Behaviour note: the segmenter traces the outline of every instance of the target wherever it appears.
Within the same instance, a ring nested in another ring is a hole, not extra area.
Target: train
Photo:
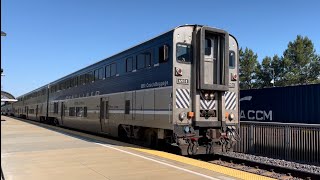
[[[311,84],[307,85],[297,85],[281,87],[272,87],[259,89],[240,90],[240,120],[243,121],[264,122],[273,123],[288,123],[311,124],[320,124],[320,84]]]
[[[153,38],[86,67],[23,95],[18,97],[18,101],[2,107],[3,111],[14,116],[90,132],[104,134],[126,140],[137,140],[145,142],[149,147],[158,147],[164,144],[176,147],[181,155],[210,154],[231,151],[238,140],[239,116],[239,50],[236,38],[224,30],[212,27],[200,25],[181,25]]]

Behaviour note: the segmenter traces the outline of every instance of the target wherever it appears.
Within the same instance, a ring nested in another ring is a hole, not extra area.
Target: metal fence
[[[311,125],[313,124],[298,124],[276,123],[270,123],[252,122],[246,121],[240,123],[240,131],[241,141],[237,144],[236,149],[237,152],[252,154],[274,158],[317,165],[320,165],[320,124]]]

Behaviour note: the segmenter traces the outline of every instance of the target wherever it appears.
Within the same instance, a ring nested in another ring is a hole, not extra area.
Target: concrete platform
[[[221,179],[225,180],[238,179],[272,179],[264,177],[196,160],[163,152],[148,149],[98,136],[90,135],[83,133],[47,125],[25,120],[1,116],[1,164],[6,180],[20,180],[37,179],[46,180],[67,179],[86,180],[90,179],[95,180],[109,180],[134,179],[139,180],[143,179],[162,180],[184,180],[209,179],[216,180]]]

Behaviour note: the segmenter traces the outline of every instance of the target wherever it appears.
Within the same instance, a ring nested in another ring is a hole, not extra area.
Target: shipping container
[[[316,124],[320,124],[320,84],[314,84],[310,85],[301,85],[295,86],[277,87],[260,89],[240,90],[240,121],[253,121],[272,122],[295,123]]]

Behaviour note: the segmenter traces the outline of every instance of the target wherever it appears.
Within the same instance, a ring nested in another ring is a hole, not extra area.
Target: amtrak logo
[[[253,96],[248,96],[241,98],[240,101],[251,101],[252,97]]]

